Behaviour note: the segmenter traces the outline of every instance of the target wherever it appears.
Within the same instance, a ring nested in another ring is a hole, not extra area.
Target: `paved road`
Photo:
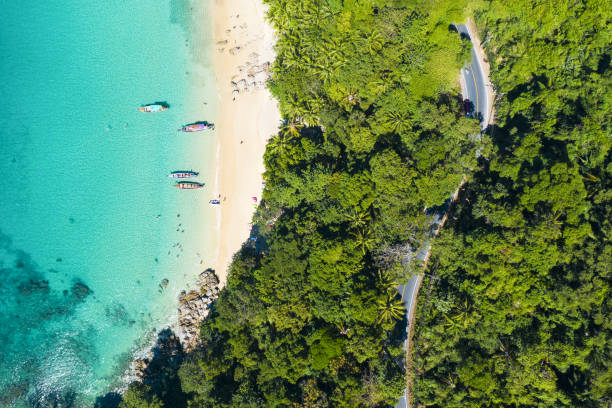
[[[471,62],[461,70],[462,78],[462,84],[466,87],[463,89],[464,99],[468,99],[473,102],[475,111],[481,115],[482,119],[482,126],[484,130],[489,120],[490,110],[485,81],[481,63],[474,45],[473,44],[472,51]],[[464,36],[470,37],[467,26],[460,23],[457,27],[460,34]]]
[[[395,407],[398,408],[407,408],[406,396],[402,396],[399,400]]]
[[[481,125],[483,131],[488,126],[490,110],[486,89],[486,84],[481,63],[474,45],[472,46],[472,55],[470,64],[461,70],[462,78],[462,92],[464,99],[468,99],[473,102],[475,111],[481,114],[483,119]],[[399,285],[398,289],[403,303],[406,310],[406,316],[408,323],[411,321],[412,316],[416,310],[416,290],[419,286],[419,282],[422,278],[422,275],[413,276],[406,284]],[[431,243],[429,240],[418,252],[417,258],[423,262],[431,247]],[[404,394],[399,400],[395,407],[398,408],[409,408],[407,405],[406,389]],[[460,23],[457,27],[459,33],[471,39],[467,26]],[[439,223],[445,214],[441,212],[434,215],[432,223]],[[408,334],[410,329],[407,324],[406,330]],[[404,344],[407,348],[408,343]]]
[[[398,290],[401,295],[401,299],[405,307],[408,319],[410,317],[415,305],[414,304],[416,300],[415,295],[416,288],[418,287],[418,281],[420,280],[420,276],[414,276],[405,284],[399,285]],[[417,254],[417,259],[422,262],[424,261],[432,245],[428,242],[421,248]],[[435,214],[431,223],[439,223],[444,214]]]
[[[415,275],[406,283],[399,286],[398,290],[401,296],[402,302],[406,310],[407,323],[406,331],[408,335],[410,329],[409,324],[416,309],[416,290],[419,285],[423,275]],[[424,261],[431,247],[431,243],[427,242],[418,252],[416,258],[422,262]],[[407,403],[406,389],[404,395],[399,400],[395,407],[398,408],[408,408]],[[443,214],[434,214],[431,224],[440,222]],[[407,347],[409,343],[405,342],[405,347]]]

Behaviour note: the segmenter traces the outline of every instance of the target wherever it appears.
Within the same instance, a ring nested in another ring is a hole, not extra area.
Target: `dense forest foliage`
[[[430,407],[498,407],[605,406],[612,401],[609,287],[612,252],[610,93],[610,6],[604,1],[447,1],[269,0],[269,18],[279,34],[271,88],[287,121],[265,150],[266,187],[254,220],[253,238],[234,258],[227,284],[202,328],[203,346],[187,358],[169,382],[179,382],[188,407],[383,407],[394,404],[406,385],[403,344],[406,324],[395,286],[409,277],[408,264],[431,226],[424,209],[442,205],[466,176],[467,181],[434,248],[419,300],[414,353],[417,403]],[[471,43],[452,30],[451,22],[465,21],[466,12],[475,16],[491,65],[491,81],[497,90],[496,123],[480,141],[478,122],[462,115],[457,73],[469,57]],[[175,394],[134,384],[120,407],[176,407]]]
[[[491,65],[491,80],[497,89],[496,124],[492,130],[492,153],[465,187],[436,244],[419,300],[418,335],[415,339],[417,372],[416,390],[419,404],[430,407],[607,407],[612,406],[612,355],[610,289],[612,261],[612,202],[611,121],[612,115],[610,3],[603,1],[560,1],[494,0],[476,8],[474,13]]]

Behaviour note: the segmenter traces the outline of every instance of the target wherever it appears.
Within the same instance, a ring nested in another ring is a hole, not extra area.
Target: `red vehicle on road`
[[[473,118],[474,116],[474,107],[473,103],[469,99],[465,99],[463,102],[463,108],[466,117]]]

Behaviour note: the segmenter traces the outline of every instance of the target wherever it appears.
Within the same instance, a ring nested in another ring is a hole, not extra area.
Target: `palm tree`
[[[295,118],[294,121],[302,123],[309,126],[313,126],[317,125],[318,120],[317,116],[318,112],[313,112],[311,108],[305,103],[299,99],[297,95],[293,94],[289,94],[287,97],[287,103],[286,108],[288,112],[288,116]]]
[[[267,19],[277,26],[277,28],[284,28],[289,26],[290,19],[289,18],[290,14],[285,10],[293,1],[279,1],[271,3],[267,13]]]
[[[399,284],[396,278],[392,276],[391,271],[384,269],[378,270],[378,274],[379,286],[386,292],[390,292],[395,291]]]
[[[410,128],[412,124],[409,118],[404,114],[397,112],[388,112],[385,116],[384,120],[386,125],[391,128],[393,132],[401,132]]]
[[[299,132],[303,125],[295,118],[290,121],[286,119],[282,126],[278,134],[272,138],[269,148],[274,151],[280,154],[285,154],[290,143],[290,142],[300,134]]]
[[[288,137],[288,141],[300,135],[300,130],[304,125],[300,123],[294,118],[291,120],[286,120],[280,130],[281,133]]]
[[[314,64],[311,68],[315,75],[319,78],[325,83],[329,83],[333,73],[332,70],[329,65],[325,64],[317,63],[319,64]]]
[[[372,249],[374,245],[375,241],[371,229],[365,227],[361,227],[354,235],[356,239],[357,246],[360,246],[364,255],[365,255],[366,251]]]
[[[446,327],[455,328],[462,328],[464,331],[471,324],[482,316],[480,314],[472,310],[472,306],[466,299],[459,309],[459,313],[449,318],[446,314],[444,316],[447,321],[445,325]]]
[[[377,301],[379,310],[379,316],[377,322],[380,324],[384,322],[386,323],[390,322],[394,320],[398,320],[402,318],[404,314],[404,308],[400,299],[396,299],[397,293],[387,293],[386,297]]]
[[[321,14],[324,19],[332,19],[341,14],[340,10],[335,11],[329,6],[329,2],[325,2],[327,3],[321,8]]]
[[[351,224],[352,228],[358,229],[364,227],[370,219],[370,215],[368,209],[360,211],[354,209],[350,212],[345,213],[345,217]]]
[[[376,78],[367,84],[368,89],[376,95],[380,95],[384,93],[388,88],[391,82],[383,78]]]
[[[383,46],[384,42],[384,38],[380,32],[375,31],[365,38],[365,42],[364,47],[371,55],[375,55],[379,53],[379,52]]]
[[[290,135],[284,132],[280,132],[272,138],[268,146],[270,150],[279,154],[284,155],[287,151],[288,145],[289,147],[289,142],[293,139]]]
[[[281,64],[274,64],[276,73],[281,71],[280,66],[282,66],[285,68],[293,68],[301,66],[300,58],[297,54],[296,50],[294,48],[290,48],[283,51],[280,55],[281,59]]]

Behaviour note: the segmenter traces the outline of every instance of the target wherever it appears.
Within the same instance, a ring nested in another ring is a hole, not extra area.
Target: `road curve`
[[[473,43],[471,61],[467,66],[461,69],[461,83],[463,99],[468,99],[474,103],[475,112],[479,113],[482,119],[481,126],[483,131],[487,128],[490,118],[490,102],[487,97],[486,84],[481,62],[475,45]],[[406,310],[407,325],[406,329],[407,335],[405,346],[407,353],[410,345],[412,330],[410,323],[413,319],[414,314],[416,310],[416,304],[418,292],[422,278],[422,274],[411,277],[405,284],[399,285],[398,290],[401,296],[402,301]],[[419,250],[416,258],[424,262],[428,259],[428,257],[431,247],[431,239]],[[403,396],[402,395],[394,408],[409,408],[408,394],[406,389]],[[466,36],[471,40],[469,29],[465,24],[456,25],[458,31],[462,36]],[[446,213],[434,214],[432,224],[437,223],[444,222]],[[456,191],[453,197],[458,196]],[[442,228],[441,224],[438,228]]]

